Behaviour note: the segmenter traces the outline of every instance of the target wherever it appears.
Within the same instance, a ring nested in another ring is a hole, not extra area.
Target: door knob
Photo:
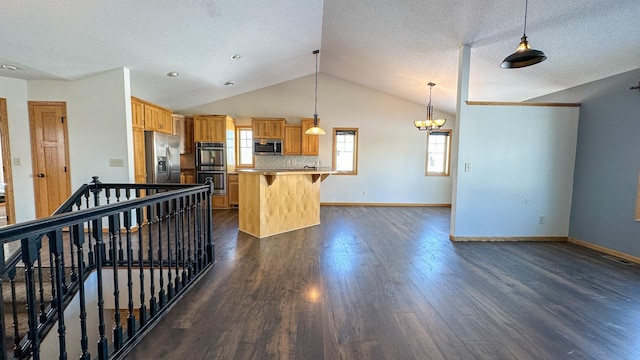
[[[37,177],[40,178],[44,178],[45,176],[45,174],[44,173],[41,173],[37,174]]]

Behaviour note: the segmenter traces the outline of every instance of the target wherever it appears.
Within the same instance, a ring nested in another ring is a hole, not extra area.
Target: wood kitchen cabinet
[[[193,117],[193,134],[194,142],[225,142],[227,129],[233,130],[233,118],[225,115],[197,115]]]
[[[146,183],[146,172],[145,151],[145,147],[144,128],[134,126],[132,130],[133,131],[134,163],[134,173],[135,183]]]
[[[285,125],[284,134],[283,155],[301,155],[301,139],[302,131],[300,125]]]
[[[181,170],[180,177],[180,183],[183,184],[194,184],[196,183],[195,174],[195,170],[191,169],[187,169],[185,170]]]
[[[212,201],[212,208],[215,209],[227,209],[229,205],[228,200],[228,196],[226,195],[214,195],[211,197]]]
[[[252,117],[252,130],[254,139],[284,139],[285,123],[285,118],[270,118]]]
[[[144,131],[147,130],[162,132],[171,134],[173,128],[172,111],[157,105],[148,102],[135,97],[131,97],[132,115],[132,126],[134,154],[134,178],[136,183],[146,183],[145,143],[144,138]]]
[[[172,126],[173,123],[171,111],[158,107],[145,104],[144,108],[145,118],[145,129],[159,132],[171,134],[173,133]]]
[[[179,144],[180,150],[180,154],[192,154],[194,151],[194,137],[193,122],[193,118],[187,116],[176,114],[172,114],[173,126],[173,134],[178,135],[180,140]]]
[[[239,190],[238,173],[228,174],[228,200],[229,206],[233,207],[237,207],[239,203]]]
[[[301,131],[302,135],[301,142],[301,155],[310,155],[317,156],[319,153],[319,135],[305,135],[304,132],[309,128],[313,127],[314,123],[314,119],[310,118],[301,118]],[[318,118],[318,127],[321,121]]]

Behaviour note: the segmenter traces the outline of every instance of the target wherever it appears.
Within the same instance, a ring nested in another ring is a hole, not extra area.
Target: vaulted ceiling
[[[41,79],[72,80],[120,67],[130,68],[132,94],[176,110],[185,109],[312,74],[315,69],[313,50],[320,49],[320,72],[422,104],[428,101],[428,81],[436,82],[432,100],[437,110],[455,113],[459,49],[464,43],[471,46],[470,100],[499,101],[522,101],[631,70],[640,68],[640,0],[531,0],[528,5],[527,34],[532,47],[544,51],[548,58],[545,62],[522,69],[501,69],[499,65],[505,57],[514,51],[523,33],[525,0],[356,0],[352,1],[336,0],[194,0],[172,1],[162,0],[108,1],[52,0],[48,1],[4,1],[0,15],[0,64],[16,66],[18,70],[0,69],[0,76],[32,80]],[[174,71],[180,74],[174,78],[165,75]],[[226,81],[234,81],[234,86],[224,86]],[[235,53],[242,56],[236,60],[231,58]]]

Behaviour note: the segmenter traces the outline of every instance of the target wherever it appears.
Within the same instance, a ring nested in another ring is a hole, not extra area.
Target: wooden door
[[[70,178],[69,174],[66,114],[66,104],[62,102],[29,102],[29,110],[33,169],[36,209],[36,218],[49,217],[70,195]]]
[[[6,223],[11,224],[15,223],[15,219],[14,196],[12,176],[11,158],[9,136],[8,119],[6,99],[0,97],[0,137],[2,156],[3,177],[4,187],[4,203],[6,214]]]

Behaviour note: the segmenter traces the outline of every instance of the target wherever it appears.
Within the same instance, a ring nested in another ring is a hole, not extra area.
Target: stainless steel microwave
[[[254,146],[253,150],[254,155],[283,155],[282,150],[283,152],[282,145],[282,140],[278,139],[254,139]]]

